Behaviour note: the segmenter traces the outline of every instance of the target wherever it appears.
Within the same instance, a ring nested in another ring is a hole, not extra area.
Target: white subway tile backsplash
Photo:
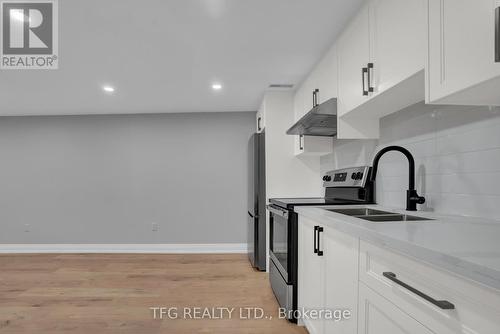
[[[415,158],[416,168],[416,183],[419,193],[426,197],[426,204],[419,209],[443,213],[492,218],[500,221],[500,107],[452,106],[431,106],[420,103],[381,119],[381,136],[378,141],[356,140],[335,140],[333,154],[322,158],[322,171],[356,165],[371,164],[373,158],[378,149],[391,145],[400,145],[411,151]],[[381,159],[377,179],[377,202],[383,206],[405,208],[405,196],[408,180],[408,164],[405,157],[396,151],[387,154]]]
[[[379,181],[379,187],[383,187],[383,191],[385,192],[390,191],[392,192],[397,191],[401,191],[402,189],[406,189],[408,184],[408,177],[402,176],[381,176],[379,175],[377,179]]]
[[[380,203],[384,203],[381,205],[383,205],[390,208],[405,208],[406,206],[406,191],[385,191],[383,192],[377,192],[377,202]]]
[[[443,135],[454,134],[481,128],[486,127],[493,122],[500,123],[500,108],[498,107],[458,106],[444,106],[436,110],[436,129],[439,135]]]
[[[496,122],[492,122],[494,123],[482,128],[445,135],[436,139],[436,146],[437,152],[441,155],[451,154],[459,152],[466,152],[496,148],[500,147],[500,123]]]
[[[476,151],[461,153],[436,156],[439,166],[439,173],[442,174],[465,173],[484,173],[500,171],[500,148],[481,151]]]
[[[434,204],[434,211],[438,212],[442,212],[459,215],[489,218],[499,220],[500,214],[500,208],[498,204],[499,196],[482,196],[462,194],[439,194],[439,195]]]
[[[494,173],[475,173],[453,174],[444,175],[442,174],[431,175],[427,176],[429,180],[434,186],[434,190],[444,194],[458,194],[479,195],[500,196],[500,172],[496,172]]]

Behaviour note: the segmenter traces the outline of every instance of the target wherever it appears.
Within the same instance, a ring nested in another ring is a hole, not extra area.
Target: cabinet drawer
[[[362,283],[359,284],[359,318],[358,333],[363,334],[394,334],[398,333],[413,334],[437,334],[430,330],[389,301]]]
[[[360,280],[402,309],[412,317],[436,333],[446,334],[469,333],[500,333],[500,292],[483,286],[430,266],[414,259],[368,243],[361,240],[360,247]],[[447,301],[454,305],[453,309],[442,308],[434,304],[429,298],[439,301]],[[397,281],[391,280],[389,273],[393,273]]]

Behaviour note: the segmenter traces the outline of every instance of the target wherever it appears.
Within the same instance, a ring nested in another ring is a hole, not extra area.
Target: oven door
[[[269,276],[272,289],[278,301],[280,306],[286,310],[287,319],[295,324],[297,321],[293,311],[297,309],[297,215],[291,210],[287,210],[272,204],[267,207],[270,212],[270,253]]]
[[[270,257],[278,270],[287,283],[292,283],[289,275],[290,261],[290,246],[289,223],[289,211],[272,204],[267,207],[270,212]]]

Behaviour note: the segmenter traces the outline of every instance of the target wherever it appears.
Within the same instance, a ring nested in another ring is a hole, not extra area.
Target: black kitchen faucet
[[[375,181],[376,176],[379,162],[380,158],[386,153],[390,151],[397,151],[403,153],[407,157],[409,164],[409,188],[407,191],[406,206],[406,210],[411,211],[417,211],[417,204],[425,204],[425,197],[419,196],[415,188],[415,164],[414,159],[411,153],[406,149],[402,147],[398,146],[388,146],[379,151],[375,157],[373,161],[373,166],[371,176],[371,180]]]

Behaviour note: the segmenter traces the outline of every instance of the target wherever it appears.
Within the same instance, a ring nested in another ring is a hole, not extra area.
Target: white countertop
[[[300,215],[308,217],[317,222],[334,228],[380,246],[385,246],[464,277],[468,278],[492,288],[500,290],[500,221],[491,220],[469,217],[442,215],[434,213],[421,211],[413,212],[385,208],[377,205],[354,205],[348,206],[295,207],[295,211]],[[351,208],[366,207],[380,210],[406,214],[433,219],[426,221],[404,222],[372,222],[325,210],[322,208],[338,209]]]

